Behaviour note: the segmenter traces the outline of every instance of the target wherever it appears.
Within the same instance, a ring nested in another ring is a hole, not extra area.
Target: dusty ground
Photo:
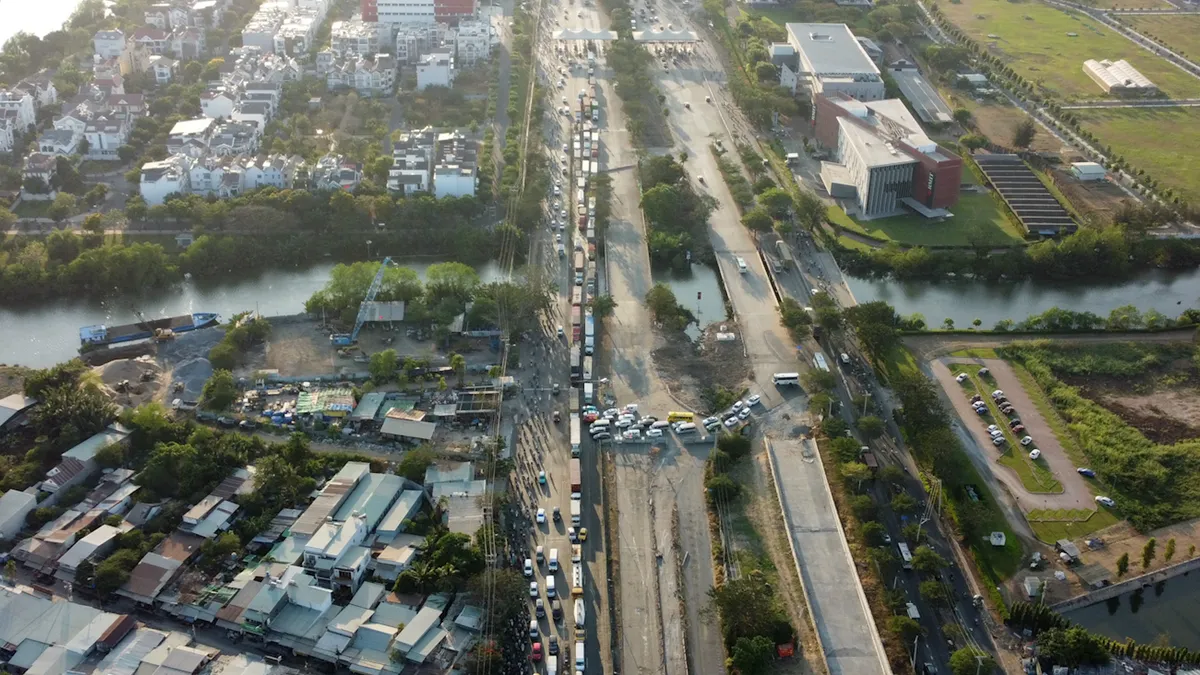
[[[1101,222],[1109,222],[1113,212],[1125,201],[1131,199],[1128,195],[1108,181],[1095,181],[1083,182],[1076,180],[1063,170],[1054,170],[1052,174],[1057,185],[1067,199],[1084,215],[1092,214]]]
[[[726,325],[729,331],[740,334],[735,322],[723,321],[706,328],[698,345],[682,334],[666,335],[656,333],[656,346],[653,352],[654,361],[674,398],[694,410],[707,412],[707,406],[700,394],[706,387],[721,386],[738,392],[748,383],[751,372],[740,341],[720,342],[715,341],[715,333],[719,325]]]
[[[150,357],[146,356],[133,359],[124,359],[113,361],[93,369],[100,379],[104,390],[116,404],[131,408],[159,399],[167,379],[163,374],[163,368]]]
[[[14,366],[0,365],[0,397],[4,397],[22,391],[23,385],[23,379],[30,369],[18,366]]]
[[[1190,374],[1190,363],[1182,363],[1178,369],[1179,377],[1172,374],[1170,378],[1145,378],[1135,382],[1113,378],[1075,377],[1062,377],[1063,381],[1080,388],[1082,393],[1114,413],[1156,443],[1172,444],[1185,440],[1200,438],[1200,400],[1197,396],[1199,384],[1194,377],[1184,377],[1185,372]]]
[[[997,104],[979,104],[969,100],[959,100],[959,104],[971,110],[980,133],[1002,145],[1010,144],[1017,126],[1026,117],[1026,113],[1012,106]],[[1063,143],[1039,127],[1030,149],[1039,152],[1060,153],[1063,149]]]

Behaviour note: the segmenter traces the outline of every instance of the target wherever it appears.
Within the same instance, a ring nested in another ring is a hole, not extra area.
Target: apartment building
[[[435,0],[376,0],[373,12],[378,23],[398,25],[420,23],[437,23]],[[364,11],[363,16],[367,16],[369,12]]]
[[[439,49],[419,57],[416,64],[417,88],[418,92],[432,86],[450,87],[453,83],[455,75],[455,62],[453,54],[449,50]]]
[[[445,24],[431,23],[417,23],[395,26],[386,33],[389,37],[388,46],[394,47],[393,52],[398,62],[405,65],[415,64],[422,56],[443,45],[445,35],[448,28]]]
[[[401,135],[393,145],[393,165],[389,172],[387,187],[390,191],[408,195],[418,192],[432,192],[432,161],[437,141],[437,133],[429,128],[417,131],[410,131]]]
[[[15,131],[23,132],[36,124],[36,106],[34,97],[29,93],[21,91],[0,89],[0,111],[12,111],[12,115],[7,117],[13,120]]]
[[[331,42],[330,49],[336,57],[343,57],[349,55],[362,56],[373,55],[379,52],[379,39],[380,25],[374,22],[369,23],[359,19],[352,19],[348,21],[333,22],[331,30]]]
[[[350,55],[339,62],[335,61],[331,66],[326,76],[328,88],[332,90],[351,88],[362,96],[381,97],[390,95],[394,90],[396,78],[396,60],[391,55],[379,53],[369,57],[362,56],[356,57]]]
[[[454,131],[439,134],[437,142],[433,173],[434,194],[436,198],[475,195],[478,183],[477,161],[478,143],[467,138],[462,132]]]
[[[448,33],[446,42],[453,44],[456,61],[459,67],[470,68],[481,62],[487,61],[490,57],[492,44],[492,30],[490,25],[485,22],[464,20]]]

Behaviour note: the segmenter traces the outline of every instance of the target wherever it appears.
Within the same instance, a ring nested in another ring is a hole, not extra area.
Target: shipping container
[[[585,257],[583,251],[575,252],[574,261],[574,268],[575,272],[580,273],[584,272],[585,266]]]
[[[583,359],[582,372],[583,370],[582,376],[584,381],[592,381],[593,356],[585,356]]]
[[[582,288],[577,286],[572,288],[572,304],[574,307],[578,307],[582,305]]]
[[[577,415],[580,413],[579,390],[573,387],[569,391],[569,401],[570,411],[572,415]]]
[[[580,346],[576,345],[571,347],[569,354],[571,382],[577,382],[581,380]]]
[[[570,433],[571,453],[572,457],[578,457],[580,452],[581,434],[581,422],[579,414],[577,412],[571,415],[570,422]],[[574,405],[578,405],[576,402]]]
[[[569,465],[570,483],[570,488],[572,499],[578,499],[581,492],[581,464],[579,458],[572,458]]]

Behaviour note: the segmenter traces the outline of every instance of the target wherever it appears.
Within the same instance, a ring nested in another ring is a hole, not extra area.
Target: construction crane
[[[374,278],[360,307],[353,330],[349,333],[332,334],[330,340],[334,346],[348,346],[356,343],[358,335],[368,316],[368,306],[375,298],[382,286],[384,275],[391,262],[390,257],[385,257],[380,266]]]

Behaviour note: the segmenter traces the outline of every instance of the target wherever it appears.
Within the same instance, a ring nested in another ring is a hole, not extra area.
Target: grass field
[[[880,365],[883,377],[890,382],[897,376],[914,374],[919,372],[919,367],[913,354],[901,344],[895,344],[887,353],[883,361]]]
[[[1193,168],[1195,158],[1200,155],[1200,108],[1172,108],[1168,109],[1117,109],[1072,111],[1079,117],[1082,126],[1096,135],[1102,145],[1110,145],[1115,153],[1123,156],[1136,167],[1145,171],[1162,186],[1173,188],[1182,198],[1194,203],[1200,199],[1200,177]]]
[[[1116,17],[1123,23],[1149,37],[1153,37],[1161,40],[1174,50],[1192,58],[1200,55],[1200,15],[1173,15],[1167,16],[1133,15]]]
[[[1081,69],[1086,59],[1125,59],[1172,97],[1190,97],[1200,95],[1200,81],[1162,59],[1156,57],[1110,29],[1091,19],[1034,2],[1010,2],[1006,0],[964,0],[959,4],[944,3],[941,7],[946,16],[985,48],[1002,57],[1019,74],[1061,99],[1103,98],[1107,96]]]
[[[942,222],[933,222],[916,214],[858,222],[837,208],[830,209],[830,220],[836,224],[872,237],[906,244],[926,246],[970,246],[975,233],[990,246],[1020,245],[1024,241],[1019,231],[1004,215],[998,203],[988,193],[964,193],[950,210],[955,216]]]
[[[1041,541],[1051,544],[1062,538],[1074,539],[1083,537],[1120,522],[1120,518],[1105,507],[1097,511],[1085,510],[1035,510],[1028,513],[1027,518],[1031,528]]]
[[[1008,442],[1000,452],[998,463],[1014,471],[1021,480],[1023,487],[1031,493],[1059,493],[1063,490],[1062,485],[1052,472],[1044,459],[1033,460],[1019,443],[1019,436],[1010,432],[1003,423],[1000,425]],[[972,392],[982,395],[989,390],[988,384],[982,380],[978,373],[980,365],[952,364],[949,369],[956,373],[965,373],[970,377],[964,387],[968,394]],[[994,420],[1007,420],[989,396],[983,395]]]

